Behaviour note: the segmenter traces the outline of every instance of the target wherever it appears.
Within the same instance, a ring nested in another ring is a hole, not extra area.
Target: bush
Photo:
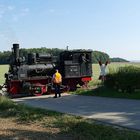
[[[124,67],[120,67],[115,73],[111,73],[107,74],[107,77],[105,82],[105,86],[110,87],[112,87],[122,91],[123,92],[127,92],[131,93],[132,92],[136,90],[134,89],[140,89],[140,83],[139,85],[140,79],[140,68],[138,67],[130,66],[126,66]]]

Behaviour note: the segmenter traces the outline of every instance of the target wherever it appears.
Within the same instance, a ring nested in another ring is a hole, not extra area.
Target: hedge
[[[137,89],[140,89],[140,67],[132,66],[124,66],[126,67],[122,67],[118,68],[118,70],[116,72],[107,74],[106,79],[105,83],[104,81],[105,86],[110,87],[112,87],[118,90],[121,90],[123,92],[129,92],[129,93],[133,92]]]

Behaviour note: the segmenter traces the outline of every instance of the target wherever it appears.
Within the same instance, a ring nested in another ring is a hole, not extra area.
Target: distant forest
[[[65,51],[62,49],[55,48],[49,49],[51,48],[40,47],[42,48],[33,48],[27,49],[21,48],[20,50],[20,54],[21,58],[23,55],[26,59],[28,53],[50,53],[54,56],[58,56],[60,52]],[[120,58],[110,58],[110,56],[106,53],[98,51],[93,51],[92,54],[92,62],[94,63],[98,63],[98,60],[102,60],[100,61],[104,62],[108,60],[111,62],[128,62],[127,60]],[[0,52],[0,64],[9,64],[9,58],[11,54],[11,51],[2,51],[4,52]]]

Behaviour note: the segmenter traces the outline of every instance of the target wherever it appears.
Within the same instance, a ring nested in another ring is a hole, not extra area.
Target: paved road
[[[57,111],[65,113],[72,114],[85,117],[87,118],[91,118],[107,123],[118,125],[129,128],[140,130],[140,101],[138,100],[117,99],[107,98],[103,97],[85,96],[72,95],[64,94],[61,98],[53,98],[52,95],[48,95],[37,97],[29,97],[17,99],[13,99],[14,101],[27,104],[29,105],[43,108]]]

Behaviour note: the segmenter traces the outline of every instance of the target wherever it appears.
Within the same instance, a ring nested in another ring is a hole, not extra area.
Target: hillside
[[[110,61],[113,62],[130,62],[127,60],[122,58],[116,57],[112,58],[110,58]]]

